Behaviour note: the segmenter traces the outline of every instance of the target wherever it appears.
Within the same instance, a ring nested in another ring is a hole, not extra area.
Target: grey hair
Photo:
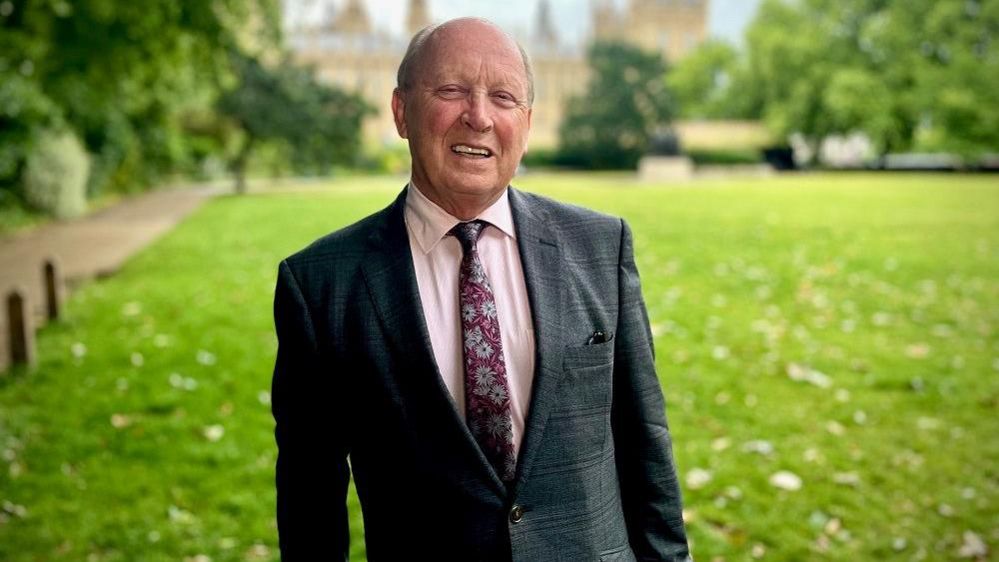
[[[448,22],[444,24],[435,24],[427,26],[416,33],[411,40],[397,71],[397,88],[401,91],[405,92],[413,86],[415,81],[415,74],[419,60],[423,55],[424,47],[435,32]],[[528,92],[528,105],[533,105],[535,90],[533,68],[528,54],[521,44],[504,31],[503,33],[515,43],[521,56],[527,80]],[[492,24],[486,20],[481,21]]]

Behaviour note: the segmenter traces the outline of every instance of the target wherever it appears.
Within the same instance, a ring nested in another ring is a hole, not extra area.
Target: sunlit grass
[[[999,184],[989,176],[824,175],[650,186],[621,175],[527,175],[519,186],[626,217],[632,226],[678,460],[684,482],[690,533],[698,559],[806,560],[954,559],[976,539],[997,548],[999,429]],[[203,560],[277,560],[273,480],[274,450],[268,393],[274,353],[271,301],[277,261],[319,236],[387,205],[405,182],[398,178],[355,178],[294,191],[217,199],[127,265],[119,275],[82,288],[68,304],[66,320],[40,332],[38,371],[0,379],[0,560]],[[781,470],[801,479],[798,490],[778,489],[771,480]]]

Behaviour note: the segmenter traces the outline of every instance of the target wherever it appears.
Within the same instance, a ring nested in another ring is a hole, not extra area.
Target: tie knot
[[[483,229],[486,225],[485,221],[477,220],[459,223],[453,227],[449,233],[457,238],[461,244],[465,254],[475,247],[476,242]]]

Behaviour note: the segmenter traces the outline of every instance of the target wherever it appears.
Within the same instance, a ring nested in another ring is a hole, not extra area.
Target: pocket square
[[[604,343],[608,342],[612,340],[614,336],[612,332],[596,331],[589,337],[587,341],[587,345],[592,345]]]

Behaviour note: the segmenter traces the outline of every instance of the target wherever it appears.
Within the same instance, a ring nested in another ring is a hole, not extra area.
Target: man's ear
[[[527,127],[525,132],[525,136],[529,137],[530,130],[532,117],[533,107],[532,107],[527,110]],[[528,138],[525,138],[525,145],[524,154],[528,154],[527,153],[529,149],[529,145]]]
[[[391,107],[395,124],[400,137],[404,139],[408,139],[408,132],[405,119],[405,101],[403,92],[397,87],[393,92],[391,103]]]

